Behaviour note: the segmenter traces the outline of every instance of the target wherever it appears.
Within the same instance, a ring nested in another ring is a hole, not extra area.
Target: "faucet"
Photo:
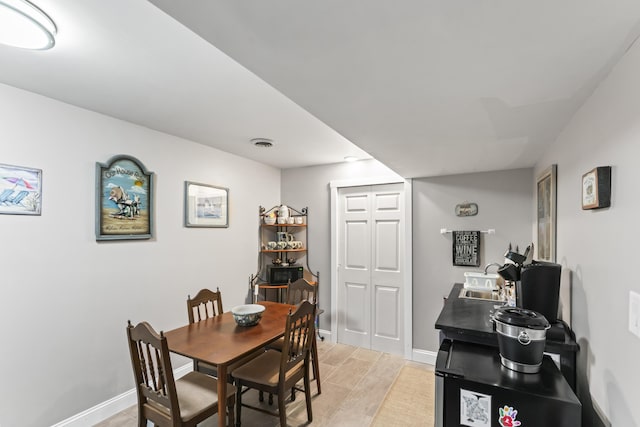
[[[493,266],[497,266],[499,269],[502,265],[498,263],[493,263],[487,264],[484,269],[484,273],[485,275],[489,274],[487,272],[489,268],[489,267]]]

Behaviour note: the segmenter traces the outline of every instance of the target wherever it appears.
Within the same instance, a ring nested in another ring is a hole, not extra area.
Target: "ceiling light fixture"
[[[346,156],[345,158],[344,156],[344,161],[347,162],[354,162],[358,160],[358,158],[354,156]]]
[[[27,0],[0,0],[0,44],[23,48],[27,49],[44,50],[52,48],[55,44],[55,36],[57,29],[52,19],[44,12],[39,8]]]
[[[271,139],[263,138],[254,138],[250,140],[253,145],[257,147],[264,148],[269,148],[273,146],[274,145],[272,140]]]

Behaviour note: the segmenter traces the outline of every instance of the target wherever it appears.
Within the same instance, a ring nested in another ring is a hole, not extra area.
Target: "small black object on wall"
[[[582,209],[584,210],[605,208],[611,206],[611,166],[596,167],[582,176]]]

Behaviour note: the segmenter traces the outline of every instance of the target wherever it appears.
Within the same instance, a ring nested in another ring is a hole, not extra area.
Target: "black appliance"
[[[304,270],[302,266],[277,266],[268,266],[268,280],[270,284],[285,284],[289,282],[289,281],[293,282],[298,279],[303,278],[303,274]]]
[[[556,323],[558,311],[561,269],[561,265],[553,263],[536,261],[535,260],[530,263],[522,266],[520,274],[520,281],[516,283],[516,306],[541,313],[550,323]]]
[[[498,340],[501,362],[506,367],[515,371],[526,373],[538,373],[541,367],[546,341],[546,332],[550,325],[546,318],[537,312],[516,307],[503,306],[495,310],[493,317]]]
[[[581,427],[581,404],[560,372],[549,356],[545,355],[539,372],[535,374],[527,374],[514,371],[502,366],[497,348],[457,341],[444,340],[438,352],[435,369],[436,381],[435,427],[457,427],[461,426],[482,427],[500,427],[521,425],[525,427],[560,426],[567,427]]]

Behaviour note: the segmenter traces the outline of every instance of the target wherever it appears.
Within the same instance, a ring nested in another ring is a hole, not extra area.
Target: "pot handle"
[[[531,339],[525,330],[524,330],[520,332],[517,338],[519,343],[523,345],[529,345],[531,341]]]

